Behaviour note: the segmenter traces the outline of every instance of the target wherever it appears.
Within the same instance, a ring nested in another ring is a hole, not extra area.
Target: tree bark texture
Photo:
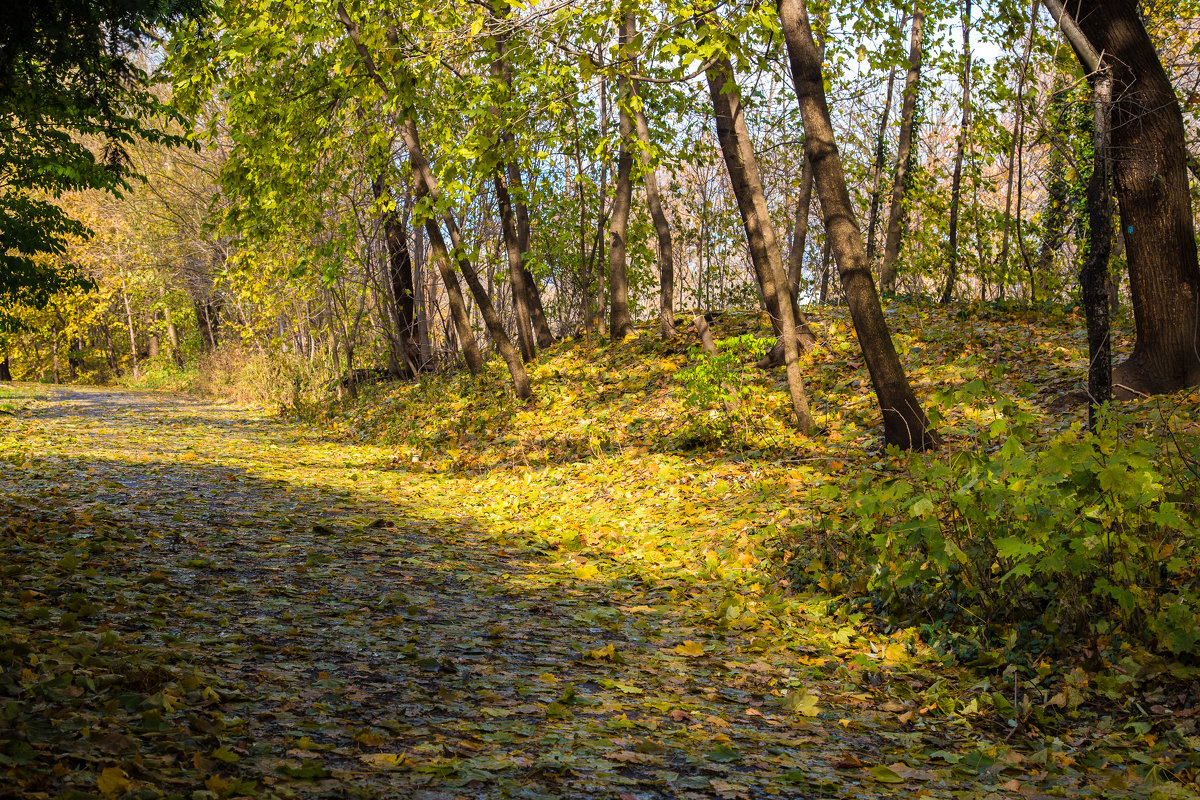
[[[503,127],[499,138],[506,152],[501,166],[515,222],[517,249],[521,256],[521,265],[524,305],[538,346],[544,348],[553,344],[553,338],[547,322],[537,284],[525,261],[530,245],[530,227],[527,203],[519,167],[517,162],[515,136],[508,127]],[[513,70],[507,55],[508,43],[507,34],[493,30],[492,39],[496,52],[490,66],[491,75],[501,83],[510,98],[513,92]],[[525,329],[520,326],[520,312],[518,309],[518,326],[519,338],[523,339]],[[508,7],[501,4],[500,17],[508,16]],[[522,343],[522,354],[526,352],[526,345]],[[514,305],[518,301],[514,294]]]
[[[799,365],[801,342],[797,335],[805,335],[804,347],[810,346],[816,341],[796,303],[785,273],[775,229],[770,219],[757,162],[747,128],[731,62],[726,56],[706,71],[715,114],[718,137],[742,218],[761,291],[775,330],[781,341],[790,399],[798,428],[806,433],[812,429],[813,423]]]
[[[1110,156],[1112,84],[1111,70],[1105,63],[1092,79],[1094,98],[1094,164],[1087,190],[1090,247],[1088,256],[1080,272],[1081,290],[1086,319],[1089,348],[1088,390],[1089,398],[1089,430],[1096,431],[1100,423],[1099,416],[1101,407],[1113,397],[1110,328],[1110,309],[1107,276],[1112,243],[1111,182],[1111,160]]]
[[[836,146],[825,92],[819,51],[813,39],[805,0],[778,0],[778,8],[804,127],[806,156],[813,164],[814,179],[824,218],[827,237],[837,265],[851,315],[882,414],[886,443],[905,449],[932,449],[940,443],[911,387],[894,346],[866,259],[862,236],[855,217],[840,156]]]
[[[429,217],[424,223],[433,257],[446,291],[454,329],[467,366],[472,375],[477,375],[483,366],[483,357],[477,345],[464,298],[457,277],[452,268],[452,261],[441,230],[435,219]],[[414,190],[418,201],[426,195],[425,186],[418,182]]]
[[[507,258],[513,305],[516,317],[518,342],[523,360],[529,362],[536,356],[536,347],[530,315],[529,291],[525,279],[525,272],[516,219],[506,180],[506,175],[498,171],[493,176],[501,222],[502,237]]]
[[[904,204],[915,123],[916,102],[920,87],[920,76],[922,65],[924,19],[925,11],[921,0],[917,0],[914,5],[910,41],[909,64],[903,98],[896,167],[892,190],[880,276],[881,291],[888,293],[895,292],[905,216]]]
[[[646,189],[647,205],[655,228],[657,240],[657,255],[660,272],[660,333],[663,339],[671,339],[675,334],[674,301],[674,251],[671,229],[662,204],[656,171],[651,154],[652,145],[646,116],[639,105],[634,111],[634,119],[642,156],[643,181]],[[636,80],[632,85],[635,95],[637,91]]]
[[[1112,139],[1111,148],[1115,194],[1118,200],[1120,224],[1125,241],[1136,333],[1135,347],[1129,359],[1114,370],[1114,384],[1120,396],[1163,393],[1200,384],[1200,275],[1187,172],[1187,157],[1181,109],[1176,95],[1142,23],[1135,0],[1073,0],[1066,7],[1096,51],[1105,55],[1113,69]]]
[[[782,256],[775,230],[771,221],[756,157],[745,119],[738,87],[731,62],[727,57],[718,60],[705,72],[713,104],[717,136],[743,222],[755,274],[776,335],[783,336],[783,317],[779,300],[780,288],[788,288],[783,294],[804,347],[815,345],[815,337],[797,306],[785,278],[782,287],[777,283],[776,273],[782,273]]]
[[[893,100],[894,85],[897,70],[894,63],[889,72],[884,106],[877,131],[868,218],[866,253],[868,263],[873,264],[875,260],[876,246],[876,233],[884,169],[886,136]]]
[[[387,279],[399,346],[394,354],[401,373],[397,377],[414,377],[419,370],[420,356],[417,340],[417,312],[413,279],[412,260],[408,245],[407,226],[394,207],[384,213],[381,220],[387,256]],[[379,175],[372,185],[373,194],[377,201],[383,198],[385,191],[384,175]]]

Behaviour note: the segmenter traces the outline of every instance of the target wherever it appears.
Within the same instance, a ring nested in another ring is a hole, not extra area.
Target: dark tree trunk
[[[483,357],[477,345],[461,289],[457,277],[453,271],[451,258],[439,225],[435,219],[426,219],[424,225],[430,244],[433,259],[437,265],[443,284],[446,289],[454,331],[468,368],[472,375],[477,375],[484,365]],[[426,195],[425,185],[418,181],[414,191],[418,200]]]
[[[1086,316],[1089,351],[1088,391],[1089,397],[1089,430],[1096,431],[1100,423],[1099,414],[1101,407],[1113,397],[1110,332],[1110,311],[1107,275],[1112,239],[1112,220],[1110,188],[1111,181],[1110,156],[1112,81],[1110,69],[1105,65],[1093,78],[1094,104],[1094,158],[1093,173],[1087,188],[1090,241],[1089,254],[1080,272],[1081,292]]]
[[[961,202],[962,165],[969,131],[971,104],[971,69],[972,55],[969,38],[970,32],[971,0],[965,0],[962,18],[962,30],[964,54],[964,65],[962,75],[962,114],[959,134],[957,138],[955,160],[951,188],[947,280],[939,302],[944,305],[951,301],[955,284],[957,280],[958,252],[958,232]]]
[[[1020,153],[1023,148],[1024,126],[1024,90],[1036,29],[1041,0],[1032,0],[1029,31],[1026,41],[1018,78],[1013,137],[1008,154],[1008,174],[1004,214],[1001,251],[999,261],[1000,298],[1004,298],[1008,280],[1011,216],[1014,186],[1020,182]],[[1016,213],[1019,225],[1021,210],[1020,196],[1018,195]]]
[[[532,392],[524,366],[519,354],[512,344],[473,265],[466,256],[457,223],[451,214],[445,213],[443,217],[460,268],[486,324],[493,343],[508,366],[517,396],[523,399],[532,398]],[[415,179],[425,194],[436,203],[440,197],[440,189],[422,147],[412,108],[404,108],[399,131],[409,153]],[[339,2],[337,8],[338,15],[362,60],[369,75],[385,91],[391,90],[378,72],[371,52],[361,40],[358,26],[350,17],[343,4]],[[446,269],[453,277],[448,261],[449,256],[439,227],[430,220],[425,224],[432,244],[445,253]],[[398,67],[393,77],[398,86],[411,83],[413,78],[402,67]],[[399,34],[389,31],[389,37],[398,40]]]
[[[13,379],[10,367],[10,358],[6,344],[4,355],[2,360],[0,360],[0,381],[8,382],[12,382]]]
[[[651,156],[651,141],[647,119],[640,107],[633,110],[642,155],[643,180],[646,188],[647,204],[656,231],[657,243],[657,255],[660,271],[660,333],[663,339],[671,339],[675,334],[674,301],[675,286],[673,241],[669,222],[663,208],[654,161]],[[636,93],[636,82],[633,89]]]
[[[395,207],[383,214],[382,221],[387,257],[387,276],[393,316],[399,346],[394,353],[400,372],[396,377],[414,377],[419,370],[420,356],[417,340],[417,318],[411,254],[409,250],[407,224]],[[381,174],[373,181],[372,188],[376,201],[385,195],[385,177]]]
[[[839,153],[836,146],[825,92],[819,51],[813,39],[805,0],[779,0],[778,8],[804,127],[806,156],[813,164],[815,183],[832,252],[836,260],[852,319],[882,412],[886,442],[904,449],[927,449],[937,447],[939,441],[909,383],[894,346],[866,259],[862,236],[856,221]]]
[[[1114,370],[1114,384],[1120,396],[1169,392],[1200,383],[1200,276],[1187,172],[1184,127],[1178,99],[1140,19],[1135,0],[1081,0],[1069,7],[1092,46],[1110,60],[1113,70],[1112,155],[1115,192],[1118,202],[1121,227],[1125,240],[1137,340],[1130,358]]]
[[[114,378],[121,374],[120,368],[116,356],[110,328],[104,314],[101,314],[99,321],[99,327],[104,338],[106,359],[111,373]],[[200,308],[197,303],[197,310]]]
[[[505,151],[504,158],[498,168],[501,172],[493,178],[498,185],[506,181],[501,204],[507,202],[513,225],[511,246],[508,241],[509,233],[504,231],[506,249],[510,250],[514,247],[519,260],[518,264],[520,289],[513,263],[513,255],[509,251],[510,279],[514,293],[513,302],[517,316],[519,344],[524,358],[528,361],[534,357],[537,347],[545,348],[553,344],[553,337],[548,326],[537,285],[525,262],[530,247],[530,228],[527,203],[517,161],[515,135],[504,125],[499,139]],[[510,99],[513,87],[513,72],[507,56],[508,34],[493,28],[491,38],[496,53],[490,65],[491,74],[503,87]],[[509,7],[502,5],[499,15],[500,20],[507,16]],[[502,224],[505,212],[501,209]]]
[[[798,298],[802,274],[812,200],[813,175],[811,165],[806,159],[802,168],[800,192],[797,202],[794,226],[788,257],[788,280],[791,293]]]
[[[923,0],[915,0],[910,39],[909,69],[907,74],[902,106],[896,170],[893,183],[880,276],[881,290],[886,293],[895,293],[898,271],[898,260],[901,248],[904,222],[904,203],[915,122],[916,102],[920,86],[920,75],[922,63],[924,13]]]
[[[894,63],[889,72],[884,107],[881,116],[875,144],[875,159],[873,167],[872,184],[868,215],[868,225],[866,247],[866,256],[869,264],[874,264],[876,248],[876,233],[886,154],[886,135],[892,106],[895,80],[897,70]]]
[[[219,342],[219,328],[221,305],[220,301],[212,297],[193,301],[197,318],[198,330],[200,335],[202,351],[208,353],[216,349]]]
[[[179,339],[178,331],[174,323],[172,312],[166,297],[165,289],[160,287],[160,299],[163,305],[163,312],[166,326],[167,340],[171,358],[174,364],[178,367],[183,367],[183,359]]]

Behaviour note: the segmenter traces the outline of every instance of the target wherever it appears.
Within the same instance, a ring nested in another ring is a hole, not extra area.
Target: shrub
[[[1180,657],[1196,657],[1200,640],[1200,548],[1198,544],[1200,481],[1195,444],[1133,432],[1126,421],[1110,413],[1101,433],[1094,435],[1073,427],[1038,445],[1028,426],[1035,419],[1006,398],[990,394],[979,381],[947,398],[959,404],[985,397],[994,404],[995,417],[977,432],[975,448],[938,455],[911,455],[903,475],[863,474],[850,489],[829,487],[826,501],[837,500],[845,510],[841,535],[830,535],[836,524],[827,518],[821,566],[860,574],[879,607],[903,616],[974,622],[986,627],[1015,623],[1032,624],[1065,642],[1075,637],[1135,639]]]
[[[750,398],[750,387],[740,378],[743,368],[763,357],[766,351],[766,343],[753,334],[722,339],[717,355],[699,352],[695,363],[679,371],[677,375],[683,386],[682,405],[689,418],[680,435],[683,447],[730,444],[740,446],[747,445],[750,428],[750,415],[747,410],[747,402]]]

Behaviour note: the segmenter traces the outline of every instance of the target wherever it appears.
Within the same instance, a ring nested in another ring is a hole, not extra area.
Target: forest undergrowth
[[[1081,432],[1086,408],[1064,401],[1084,370],[1079,318],[1068,311],[959,307],[943,313],[892,303],[889,319],[947,446],[924,457],[884,451],[849,322],[838,308],[813,313],[824,339],[804,360],[822,431],[806,439],[788,428],[782,378],[756,367],[769,330],[758,314],[714,318],[718,357],[701,357],[691,334],[666,344],[647,332],[621,344],[564,340],[529,367],[538,398],[518,404],[497,364],[476,380],[463,375],[360,387],[359,398],[338,402],[303,392],[284,411],[121,388],[0,386],[0,493],[6,505],[0,623],[0,771],[14,796],[88,798],[496,797],[663,798],[837,797],[1195,797],[1200,769],[1196,644],[1196,394],[1124,405],[1097,439]],[[279,364],[271,384],[242,391],[287,393]]]
[[[1102,434],[1086,434],[1086,352],[1080,311],[1052,306],[1031,311],[1004,304],[959,305],[941,311],[893,300],[888,313],[898,347],[946,445],[933,455],[885,451],[878,432],[877,409],[846,311],[833,306],[812,312],[823,339],[803,363],[820,431],[808,438],[791,429],[783,377],[755,365],[769,343],[767,319],[757,314],[724,314],[712,322],[719,355],[704,356],[692,331],[664,344],[652,330],[619,345],[581,339],[564,341],[529,367],[538,398],[526,407],[511,397],[497,364],[478,383],[468,377],[363,387],[361,399],[297,404],[289,412],[348,441],[380,443],[391,449],[393,463],[433,496],[443,494],[499,535],[529,538],[589,575],[591,554],[601,554],[645,579],[689,582],[698,593],[720,595],[710,613],[722,624],[745,628],[765,623],[784,632],[795,616],[829,616],[919,650],[935,662],[969,667],[980,679],[969,687],[938,686],[926,705],[947,714],[979,715],[1014,730],[1056,726],[1085,714],[1137,719],[1152,739],[1169,732],[1200,746],[1191,718],[1200,681],[1200,392],[1128,402],[1107,411]],[[1118,329],[1115,347],[1118,357],[1129,343]]]

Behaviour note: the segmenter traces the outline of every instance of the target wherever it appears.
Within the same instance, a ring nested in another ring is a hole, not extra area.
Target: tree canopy
[[[141,48],[156,29],[202,11],[202,0],[56,0],[52,2],[18,0],[7,7],[0,29],[0,299],[42,307],[54,293],[89,281],[65,256],[69,239],[87,236],[89,228],[53,201],[69,191],[96,189],[117,193],[129,188],[132,175],[127,148],[138,139],[180,143],[179,136],[166,132],[167,109],[149,87],[149,76]]]

